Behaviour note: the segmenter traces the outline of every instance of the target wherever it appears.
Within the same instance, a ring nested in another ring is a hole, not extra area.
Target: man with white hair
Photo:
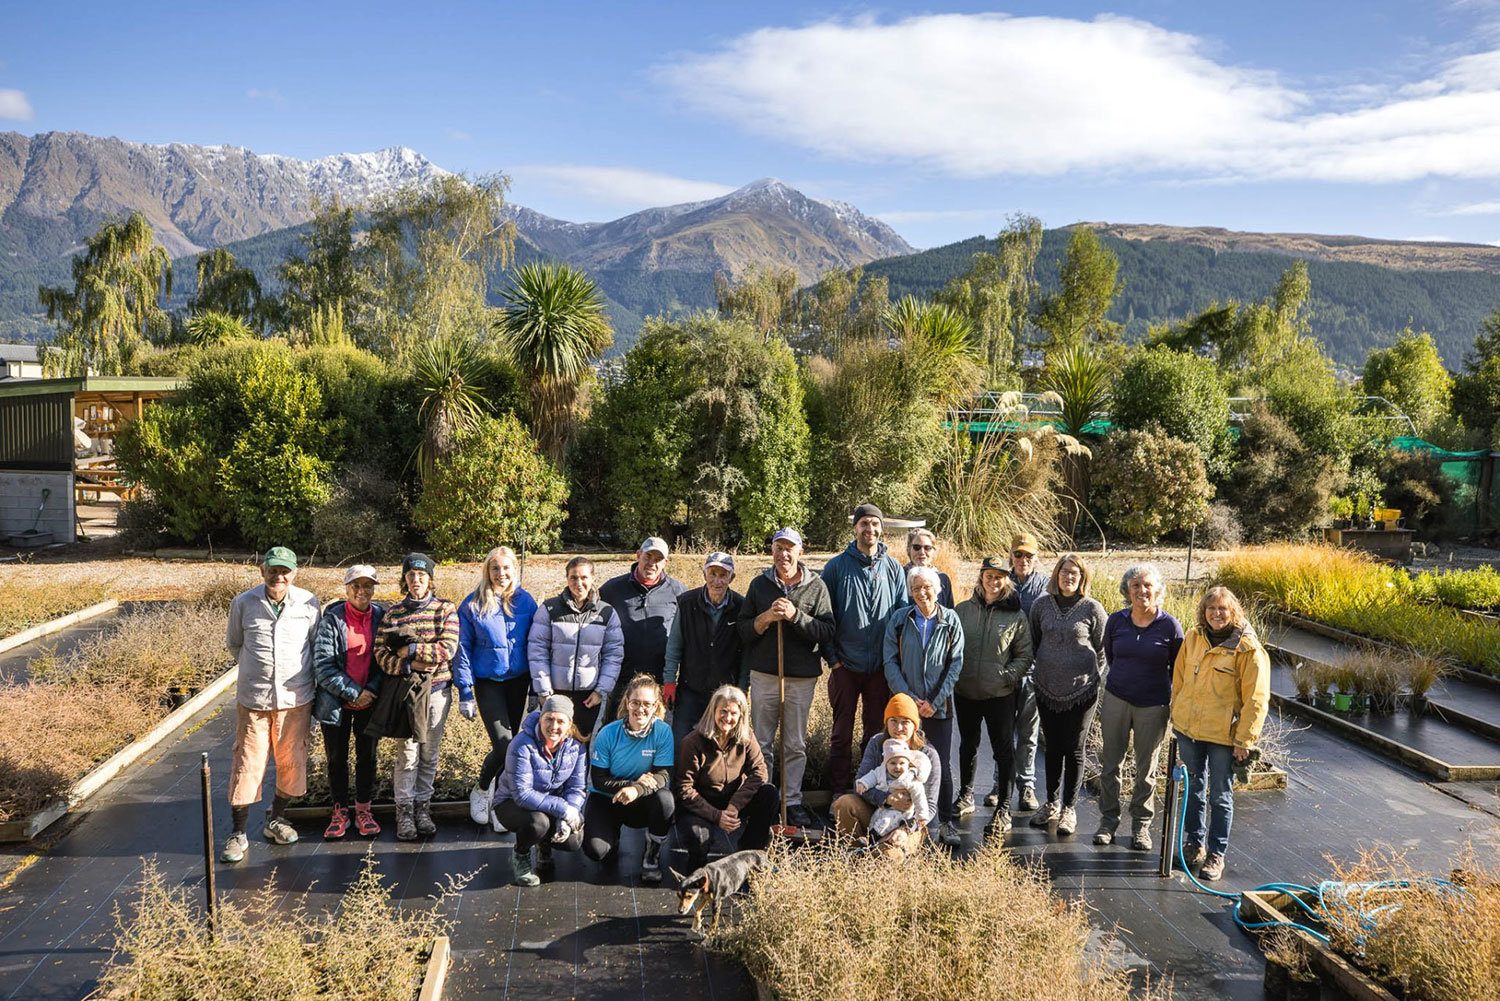
[[[604,718],[606,724],[616,718],[627,681],[638,674],[647,674],[660,683],[663,679],[667,640],[676,614],[678,600],[686,587],[667,573],[668,545],[662,538],[653,536],[643,540],[636,552],[636,559],[630,570],[611,579],[598,587],[599,597],[617,611],[624,640],[624,659],[619,675],[621,682],[612,693]]]
[[[673,708],[672,731],[677,746],[699,722],[713,693],[723,685],[733,685],[748,692],[748,669],[743,666],[742,645],[737,626],[743,597],[730,588],[735,575],[735,559],[726,552],[712,552],[706,557],[703,568],[704,585],[685,592],[679,597],[665,652],[663,694],[669,708]]]

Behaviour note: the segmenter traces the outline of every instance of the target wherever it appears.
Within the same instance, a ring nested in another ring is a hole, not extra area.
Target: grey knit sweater
[[[1106,669],[1103,649],[1107,612],[1096,599],[1083,598],[1064,611],[1054,596],[1047,594],[1035,600],[1029,616],[1034,648],[1033,679],[1039,703],[1052,711],[1059,712],[1085,704],[1096,698]]]

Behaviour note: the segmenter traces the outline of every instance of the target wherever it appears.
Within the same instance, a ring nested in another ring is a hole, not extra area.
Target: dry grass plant
[[[171,686],[198,688],[231,666],[231,659],[225,643],[225,614],[208,605],[195,604],[187,606],[171,605],[140,609],[121,617],[118,624],[79,643],[67,656],[43,666],[41,671],[33,664],[33,676],[42,681],[101,683],[118,680],[141,688],[144,693],[160,696]]]
[[[1321,915],[1337,948],[1372,972],[1400,986],[1409,1001],[1497,1001],[1500,997],[1500,862],[1491,851],[1482,857],[1470,846],[1456,863],[1464,875],[1461,893],[1434,885],[1432,876],[1411,864],[1404,853],[1392,848],[1366,850],[1352,863],[1333,862],[1335,880],[1350,882],[1404,881],[1415,885],[1411,888],[1371,892],[1362,899],[1366,917],[1373,917],[1373,926],[1343,907],[1327,907]],[[1386,904],[1397,904],[1372,915],[1371,910]]]
[[[826,1001],[830,998],[1027,998],[1036,1001],[1121,1001],[1132,996],[1128,974],[1105,964],[1105,948],[1088,947],[1091,929],[1083,902],[1053,897],[1045,871],[1023,864],[994,843],[960,859],[928,849],[895,866],[864,855],[851,855],[843,842],[795,852],[773,849],[772,868],[756,877],[734,923],[726,923],[714,940],[715,947],[735,955],[781,1001]],[[1156,999],[1170,996],[1159,987],[1133,996]]]
[[[429,907],[398,908],[380,877],[373,850],[366,854],[361,872],[334,913],[309,913],[302,898],[289,908],[278,906],[283,893],[269,877],[263,888],[243,902],[232,896],[222,896],[218,910],[219,934],[211,938],[196,893],[183,886],[172,886],[153,860],[144,861],[139,898],[128,915],[116,910],[117,931],[113,951],[95,997],[116,1001],[131,999],[215,999],[219,1001],[332,998],[342,1001],[408,1001],[415,996],[434,937],[449,932],[448,909],[474,875],[450,876]]]
[[[0,639],[9,636],[102,601],[109,597],[113,581],[56,583],[40,581],[20,581],[10,580],[0,585]]]
[[[1085,449],[1074,439],[1057,433],[1049,426],[1030,434],[992,432],[973,440],[967,431],[955,423],[931,473],[928,496],[929,526],[963,556],[974,558],[1007,551],[1010,540],[1021,531],[1033,534],[1048,548],[1055,548],[1060,538],[1057,517],[1061,507],[1059,462],[1062,455]]]

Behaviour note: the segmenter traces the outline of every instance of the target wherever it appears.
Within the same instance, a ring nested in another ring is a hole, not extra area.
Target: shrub
[[[557,545],[568,485],[539,451],[536,442],[513,413],[498,418],[480,417],[471,428],[458,432],[452,453],[435,464],[433,473],[423,484],[421,497],[414,512],[414,520],[436,549],[449,555],[478,559],[503,540],[525,545],[527,550],[547,552]]]
[[[1213,363],[1206,359],[1160,347],[1141,352],[1125,364],[1115,388],[1112,417],[1116,430],[1143,430],[1154,425],[1170,436],[1193,444],[1200,452],[1209,475],[1216,479],[1227,472],[1234,447],[1229,430],[1228,397]]]
[[[1097,448],[1090,491],[1106,523],[1129,539],[1151,544],[1170,532],[1184,530],[1201,522],[1208,512],[1208,502],[1214,491],[1208,482],[1201,453],[1190,443],[1170,437],[1158,429],[1113,434]]]
[[[143,998],[213,998],[225,1001],[244,999],[332,997],[351,1001],[411,1001],[433,941],[451,927],[445,912],[473,876],[450,877],[429,907],[399,907],[380,877],[373,850],[366,854],[361,871],[332,913],[309,913],[300,899],[290,908],[281,905],[285,893],[273,876],[245,902],[223,895],[216,906],[218,934],[211,934],[195,890],[170,883],[153,859],[143,861],[139,897],[128,916],[116,909],[117,933],[109,963],[101,975],[97,997],[107,1001]]]
[[[1374,467],[1381,484],[1380,493],[1385,506],[1401,510],[1407,526],[1425,537],[1433,537],[1442,529],[1454,502],[1455,486],[1453,481],[1441,472],[1441,462],[1430,454],[1399,449],[1387,449],[1378,458]]]
[[[1196,540],[1198,544],[1210,549],[1227,551],[1239,548],[1243,540],[1243,527],[1233,507],[1222,501],[1214,501],[1209,507],[1207,516],[1197,528]]]
[[[1226,493],[1235,506],[1250,540],[1256,542],[1303,536],[1326,515],[1330,498],[1341,481],[1330,457],[1307,447],[1284,421],[1274,415],[1262,404],[1257,404],[1241,430],[1240,459],[1226,485]]]
[[[966,858],[954,858],[943,852],[923,851],[881,876],[864,857],[839,844],[793,852],[773,847],[772,867],[754,877],[738,923],[719,932],[714,945],[736,956],[781,1001],[824,1001],[828,998],[1033,998],[1039,1001],[1100,1001],[1131,998],[1129,974],[1105,965],[1106,948],[1084,950],[1092,936],[1086,906],[1053,897],[1044,870],[1023,865],[998,844],[988,843]]]
[[[363,558],[376,559],[398,553],[402,547],[402,534],[398,526],[398,513],[402,507],[398,486],[384,477],[376,465],[360,463],[346,468],[340,473],[329,502],[313,512],[309,531],[313,554],[328,563]]]

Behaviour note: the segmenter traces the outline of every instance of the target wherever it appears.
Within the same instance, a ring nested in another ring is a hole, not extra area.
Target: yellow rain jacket
[[[1237,630],[1220,646],[1213,646],[1198,625],[1189,630],[1175,660],[1172,683],[1171,722],[1176,730],[1195,740],[1249,749],[1259,737],[1268,709],[1270,689],[1270,664],[1268,655],[1252,633]]]

